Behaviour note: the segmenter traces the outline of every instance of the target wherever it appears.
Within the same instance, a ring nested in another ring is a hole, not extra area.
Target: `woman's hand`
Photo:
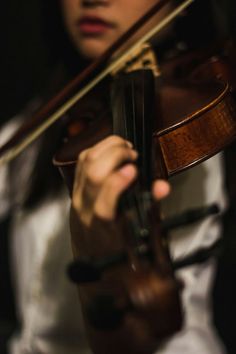
[[[123,191],[130,186],[137,176],[138,172],[135,163],[138,156],[137,152],[132,148],[132,144],[118,136],[110,136],[92,147],[82,152],[79,157],[76,171],[75,180],[72,198],[72,205],[83,225],[89,226],[94,216],[106,220],[110,220],[114,219],[118,200]],[[160,180],[153,183],[153,195],[158,201],[169,194],[170,188],[167,182]]]

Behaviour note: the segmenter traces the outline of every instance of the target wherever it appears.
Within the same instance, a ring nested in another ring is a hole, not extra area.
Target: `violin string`
[[[137,121],[136,113],[136,109],[135,94],[134,81],[132,77],[131,85],[131,89],[132,105],[132,128],[133,136],[134,146],[137,147],[138,145],[137,138],[137,134],[134,133],[138,131],[137,130],[136,119]]]
[[[141,151],[142,164],[141,169],[142,167],[142,176],[145,170],[144,168],[144,162],[145,164],[143,157],[148,155],[147,154],[146,143],[147,143],[146,136],[146,126],[147,124],[146,119],[150,117],[146,117],[145,113],[146,109],[145,92],[145,75],[142,75],[145,73],[142,73],[141,80],[142,84],[141,87],[142,91],[141,98],[142,96],[141,105],[142,114],[141,117],[142,117],[141,122],[141,134],[140,134],[142,137],[142,153]],[[141,201],[142,205],[141,207],[140,205],[140,209],[142,209],[143,213],[141,214],[140,212],[140,216],[142,219],[142,226],[145,227],[146,215],[147,209],[146,211],[145,205],[143,202],[143,197]]]
[[[145,91],[144,86],[144,76],[143,74],[141,78],[142,80],[142,98],[142,117],[141,126],[142,146],[143,151],[142,152],[142,156],[148,156],[146,155],[145,146],[145,124],[144,120],[148,118],[146,117],[145,116],[145,108],[144,95]]]
[[[135,97],[138,95],[135,95],[135,83],[134,81],[135,79],[132,75],[131,82],[131,91],[132,111],[132,126],[133,138],[134,146],[137,150],[138,145],[137,136],[137,126],[136,124],[137,118],[136,109],[137,109]],[[133,202],[135,214],[134,216],[135,220],[136,230],[140,230],[141,226],[141,222],[140,218],[141,210],[138,195],[137,187],[135,185],[132,196],[133,198]],[[134,235],[135,239],[134,240],[136,244],[137,248],[139,244],[139,233],[135,232],[134,231]],[[140,159],[140,156],[137,158]]]
[[[148,41],[155,35],[157,34],[166,26],[173,20],[185,9],[192,4],[196,0],[186,0],[181,4],[174,9],[174,10],[155,26],[143,36],[139,40],[139,41],[130,46],[128,50],[124,53],[121,53],[118,57],[111,61],[109,65],[97,75],[84,87],[59,108],[55,112],[49,116],[47,120],[42,123],[35,129],[26,137],[19,143],[5,152],[0,158],[0,166],[8,162],[17,156],[22,151],[31,143],[35,140],[47,129],[62,116],[72,107],[83,97],[95,87],[96,85],[113,72],[123,63],[126,62],[128,57],[144,43]]]
[[[136,112],[135,89],[134,80],[132,80],[131,85],[132,104],[133,118],[132,123],[133,121],[133,129],[132,129],[134,137],[134,145],[136,149],[138,145],[137,137],[137,134],[134,133],[137,132],[136,120],[137,120]],[[136,190],[134,190],[134,200],[136,215],[136,221],[139,228],[139,230],[141,226],[140,223],[140,215],[141,209],[140,211],[140,206]],[[138,244],[138,239],[136,239],[136,244]],[[137,158],[140,159],[140,156]]]
[[[138,147],[138,140],[137,135],[138,133],[140,137],[140,132],[138,132],[137,121],[137,114],[140,114],[137,111],[138,106],[137,105],[137,97],[136,99],[134,98],[138,96],[135,93],[136,89],[134,80],[132,80],[131,87],[132,97],[133,123],[134,141],[135,147]],[[139,231],[143,226],[143,215],[142,215],[144,211],[141,204],[142,203],[142,199],[138,193],[137,188],[134,191],[134,195],[133,195],[136,214],[136,221]],[[141,80],[141,89],[139,88],[142,92],[141,97],[141,106],[144,106],[144,98],[143,94],[144,90],[143,84],[144,84],[143,80]],[[143,151],[139,151],[139,161],[142,161]],[[142,118],[141,116],[141,121],[143,121],[144,117],[144,112],[143,108],[141,112]],[[139,239],[139,235],[137,235],[136,242],[137,246],[138,245],[140,241]],[[143,147],[143,141],[141,141],[140,143],[139,141],[139,146]],[[143,167],[140,163],[139,166],[142,170]],[[142,172],[141,170],[141,174],[142,176]],[[139,100],[139,95],[138,98]],[[136,134],[134,133],[137,132]]]

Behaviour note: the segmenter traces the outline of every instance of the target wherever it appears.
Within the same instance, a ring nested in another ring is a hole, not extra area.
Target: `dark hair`
[[[45,102],[57,92],[74,76],[84,68],[87,63],[80,57],[71,42],[64,28],[61,14],[60,3],[58,0],[42,0],[40,9],[41,13],[41,25],[42,35],[44,40],[48,58],[49,66],[52,70],[52,73],[46,87],[41,95],[42,104]],[[62,142],[63,130],[62,123],[59,121],[47,130],[40,139],[40,145],[34,162],[33,171],[30,177],[28,190],[26,192],[23,204],[25,208],[29,209],[38,205],[45,197],[57,195],[60,191],[62,187],[62,179],[56,167],[52,163],[53,156]],[[14,163],[12,168],[14,171]]]
[[[60,0],[42,0],[41,5],[42,31],[42,35],[47,48],[49,61],[54,65],[59,62],[63,62],[67,70],[69,75],[74,75],[80,71],[87,63],[83,58],[79,56],[78,52],[71,41],[65,28],[62,17],[61,11]]]

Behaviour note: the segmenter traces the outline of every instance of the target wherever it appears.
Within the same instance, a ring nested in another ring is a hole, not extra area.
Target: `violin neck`
[[[113,133],[119,135],[133,143],[134,148],[138,151],[139,155],[137,164],[138,172],[138,179],[122,196],[120,200],[118,214],[122,213],[126,220],[126,229],[130,230],[130,238],[128,236],[129,232],[126,232],[126,241],[128,237],[132,245],[136,251],[141,253],[144,247],[150,250],[152,233],[159,234],[159,230],[156,226],[159,220],[158,211],[155,215],[155,223],[150,218],[153,208],[153,200],[150,192],[153,175],[153,154],[152,137],[154,125],[154,110],[156,107],[155,97],[156,97],[156,78],[151,70],[139,70],[128,73],[119,75],[113,83],[111,100],[113,117]],[[154,210],[157,211],[157,205]]]
[[[140,70],[133,72],[119,75],[114,81],[112,88],[111,100],[113,117],[113,133],[122,137],[132,142],[135,150],[137,150],[139,155],[137,165],[139,172],[139,177],[138,182],[142,190],[149,191],[153,175],[152,166],[152,140],[155,91],[154,77],[151,70]]]

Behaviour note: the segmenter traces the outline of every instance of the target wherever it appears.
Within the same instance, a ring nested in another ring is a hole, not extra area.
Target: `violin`
[[[74,108],[71,116],[80,117],[79,121],[71,119],[70,136],[63,149],[55,156],[54,163],[60,168],[70,190],[73,185],[74,171],[78,153],[94,144],[114,132],[133,142],[141,157],[138,162],[139,176],[138,184],[126,195],[122,213],[114,223],[104,223],[95,219],[90,231],[93,236],[81,237],[76,226],[76,216],[71,216],[72,242],[77,261],[70,270],[72,277],[79,285],[82,304],[84,310],[91,347],[95,353],[152,353],[160,341],[181,328],[183,318],[180,299],[181,286],[175,278],[168,250],[165,244],[166,235],[161,232],[158,209],[150,197],[150,183],[155,178],[167,178],[188,168],[208,158],[221,150],[235,138],[236,128],[236,119],[235,103],[230,93],[230,85],[218,81],[204,82],[168,80],[155,78],[149,68],[123,74],[113,80],[111,89],[106,89],[107,82],[96,88],[98,93],[81,101],[79,106]],[[110,101],[114,111],[108,108],[106,103]],[[112,90],[112,99],[105,94]],[[105,232],[96,234],[101,228]],[[134,331],[134,321],[138,329]],[[128,340],[132,336],[136,338],[132,341]],[[103,102],[104,109],[100,110]]]
[[[79,83],[88,83],[104,64],[103,60],[85,72],[44,108],[29,125],[31,129],[41,122],[41,116],[52,114],[51,121],[67,111],[67,132],[62,149],[55,155],[54,162],[61,170],[71,193],[73,184],[77,156],[83,150],[112,133],[120,134],[125,138],[132,141],[140,156],[138,163],[140,176],[135,184],[121,198],[117,219],[113,222],[107,222],[97,219],[93,220],[89,237],[85,227],[83,237],[77,233],[81,227],[72,209],[71,218],[72,245],[76,261],[71,267],[72,276],[79,286],[80,297],[92,350],[96,354],[117,354],[122,352],[132,354],[151,354],[161,341],[181,328],[183,319],[180,297],[181,285],[175,276],[166,240],[166,232],[162,228],[158,206],[150,197],[150,183],[155,178],[167,178],[188,168],[208,158],[221,150],[236,137],[236,111],[230,85],[220,80],[198,80],[193,76],[186,81],[182,79],[177,81],[172,77],[165,77],[161,74],[150,47],[138,45],[138,61],[131,56],[122,68],[112,67],[114,78],[103,79],[88,92],[87,87],[80,95],[73,95]],[[0,150],[0,155],[9,150],[27,128],[23,127],[13,140]],[[58,110],[59,101],[64,107]],[[72,95],[70,102],[65,101]],[[81,100],[77,106],[78,96]]]

